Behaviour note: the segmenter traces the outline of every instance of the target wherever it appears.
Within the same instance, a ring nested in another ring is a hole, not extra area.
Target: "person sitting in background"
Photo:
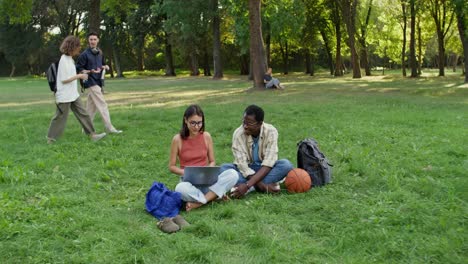
[[[182,177],[184,174],[184,166],[216,166],[215,157],[213,147],[213,142],[210,134],[205,131],[205,123],[204,114],[200,106],[196,105],[190,105],[185,111],[182,122],[182,127],[179,133],[174,136],[172,141],[170,154],[169,167],[170,171]],[[238,179],[238,173],[234,170],[226,170],[218,176],[218,181],[211,186],[199,189],[189,182],[181,182],[176,186],[175,191],[182,194],[182,200],[186,202],[186,210],[189,211],[208,203],[217,198],[222,198],[236,183]],[[176,165],[178,159],[180,167]]]
[[[280,89],[284,89],[283,85],[282,87],[280,83],[280,82],[277,78],[273,78],[272,75],[272,68],[268,68],[267,72],[265,73],[264,78],[265,87],[268,89],[274,89],[272,88]]]

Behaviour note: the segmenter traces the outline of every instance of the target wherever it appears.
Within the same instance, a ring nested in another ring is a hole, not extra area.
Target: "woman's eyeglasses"
[[[191,121],[189,122],[190,126],[194,127],[197,126],[201,127],[203,125],[203,121],[197,121],[199,122],[195,121]]]

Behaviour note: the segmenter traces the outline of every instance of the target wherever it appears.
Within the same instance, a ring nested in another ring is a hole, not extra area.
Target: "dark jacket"
[[[105,65],[103,56],[101,51],[97,54],[92,54],[91,48],[87,48],[84,52],[81,53],[77,60],[76,65],[77,71],[78,73],[84,70],[101,69],[103,65]],[[88,88],[92,86],[97,85],[101,87],[103,86],[103,81],[101,78],[101,73],[88,73],[88,80],[83,82],[84,88]]]

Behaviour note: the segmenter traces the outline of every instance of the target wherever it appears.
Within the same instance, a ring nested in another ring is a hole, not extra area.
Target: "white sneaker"
[[[251,186],[247,191],[245,194],[245,195],[251,192],[255,191],[255,187],[253,186]],[[232,189],[231,187],[230,193],[232,193],[237,190],[237,187],[233,187]]]
[[[114,134],[119,134],[123,132],[122,130],[112,129],[114,130],[110,130],[109,133]]]
[[[106,136],[106,133],[103,133],[99,134],[93,134],[95,135],[91,136],[91,140],[94,142],[96,142],[100,140]]]

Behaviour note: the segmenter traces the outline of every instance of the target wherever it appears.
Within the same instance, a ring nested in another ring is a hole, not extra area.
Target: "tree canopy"
[[[256,78],[269,67],[277,68],[276,72],[304,71],[313,75],[315,69],[322,68],[337,76],[351,72],[354,78],[360,78],[362,72],[369,76],[372,69],[399,69],[412,68],[412,76],[422,73],[421,68],[438,68],[441,76],[445,74],[444,68],[455,68],[465,62],[467,51],[467,2],[462,0],[384,0],[380,1],[364,0],[269,0],[265,1],[201,0],[180,1],[176,0],[40,0],[20,0],[14,1],[0,0],[0,75],[42,74],[49,63],[59,56],[58,46],[63,38],[68,35],[82,36],[84,48],[86,44],[84,36],[91,31],[100,31],[102,48],[114,72],[122,77],[124,71],[165,70],[166,75],[175,75],[176,69],[189,70],[191,75],[210,75],[214,68],[214,78],[222,78],[224,70],[231,70],[251,76],[257,84],[253,87],[262,85]],[[257,20],[248,19],[257,4],[259,13]],[[463,70],[466,76],[466,62]]]

